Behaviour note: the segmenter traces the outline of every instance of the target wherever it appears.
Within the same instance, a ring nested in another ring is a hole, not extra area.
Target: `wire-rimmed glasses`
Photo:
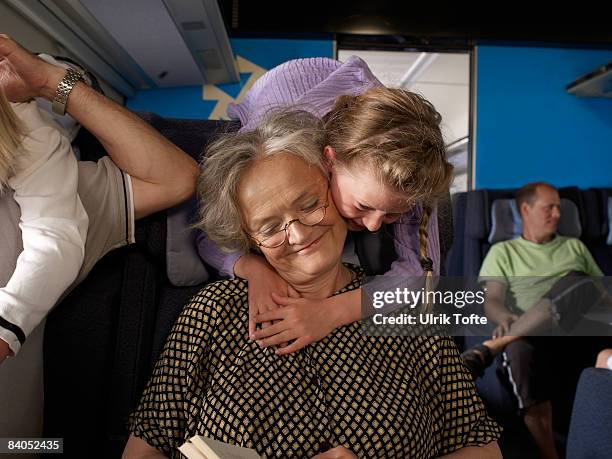
[[[325,204],[313,210],[303,214],[302,216],[289,221],[280,229],[273,229],[270,231],[264,231],[254,234],[246,233],[257,243],[258,247],[273,248],[281,247],[287,239],[288,235],[288,230],[291,224],[298,222],[303,225],[308,226],[314,226],[320,223],[325,218],[326,210],[329,206],[329,200],[328,196],[329,186],[326,192],[327,199]]]

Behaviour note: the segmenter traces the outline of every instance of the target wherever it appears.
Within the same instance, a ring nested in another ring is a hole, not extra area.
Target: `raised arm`
[[[98,138],[118,167],[129,174],[132,178],[136,219],[177,204],[191,196],[195,190],[198,169],[195,161],[134,114],[82,83],[77,83],[68,98],[67,112]],[[65,70],[47,63],[31,54],[5,35],[0,35],[0,85],[12,101],[24,101],[36,96],[52,100],[58,84],[65,74]]]

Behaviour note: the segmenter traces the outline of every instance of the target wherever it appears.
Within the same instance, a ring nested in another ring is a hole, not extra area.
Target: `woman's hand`
[[[43,96],[45,92],[55,89],[65,70],[48,63],[30,53],[6,35],[0,33],[0,87],[12,102],[23,102],[38,96]]]
[[[342,446],[338,446],[323,453],[318,454],[311,459],[357,459],[357,456],[352,452],[346,448]]]
[[[256,329],[256,323],[255,319],[257,315],[279,308],[279,304],[275,302],[272,296],[273,293],[284,296],[288,296],[292,298],[299,298],[299,294],[283,279],[276,272],[263,257],[256,255],[248,254],[241,257],[236,263],[234,270],[236,275],[245,279],[248,281],[249,325],[249,335],[253,340]],[[262,323],[262,328],[268,327],[273,324],[270,321]]]
[[[332,332],[339,324],[339,312],[336,304],[336,296],[323,300],[312,300],[301,298],[295,298],[285,297],[274,294],[272,296],[275,303],[282,307],[257,315],[256,323],[276,322],[272,325],[255,331],[254,336],[260,346],[265,347],[274,346],[291,341],[293,342],[275,351],[279,355],[289,354],[323,338]]]

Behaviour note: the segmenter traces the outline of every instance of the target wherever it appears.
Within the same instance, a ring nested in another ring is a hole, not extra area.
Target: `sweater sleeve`
[[[311,58],[290,60],[270,70],[260,77],[239,103],[229,105],[228,114],[231,118],[240,120],[242,125],[241,131],[249,131],[256,128],[263,116],[271,109],[290,106],[310,112],[321,118],[330,112],[337,98],[343,95],[358,95],[373,87],[382,85],[363,60],[356,56],[351,56],[344,63],[328,58]]]
[[[234,278],[234,265],[244,253],[239,251],[230,253],[222,251],[212,240],[207,237],[205,233],[200,232],[197,237],[198,253],[203,260],[217,270],[221,276],[225,277]]]

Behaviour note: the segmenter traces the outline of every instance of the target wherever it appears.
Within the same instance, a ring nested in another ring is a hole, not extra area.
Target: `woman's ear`
[[[329,172],[331,172],[334,165],[335,165],[336,161],[336,155],[335,150],[330,145],[324,147],[323,154],[325,166],[326,166]]]

